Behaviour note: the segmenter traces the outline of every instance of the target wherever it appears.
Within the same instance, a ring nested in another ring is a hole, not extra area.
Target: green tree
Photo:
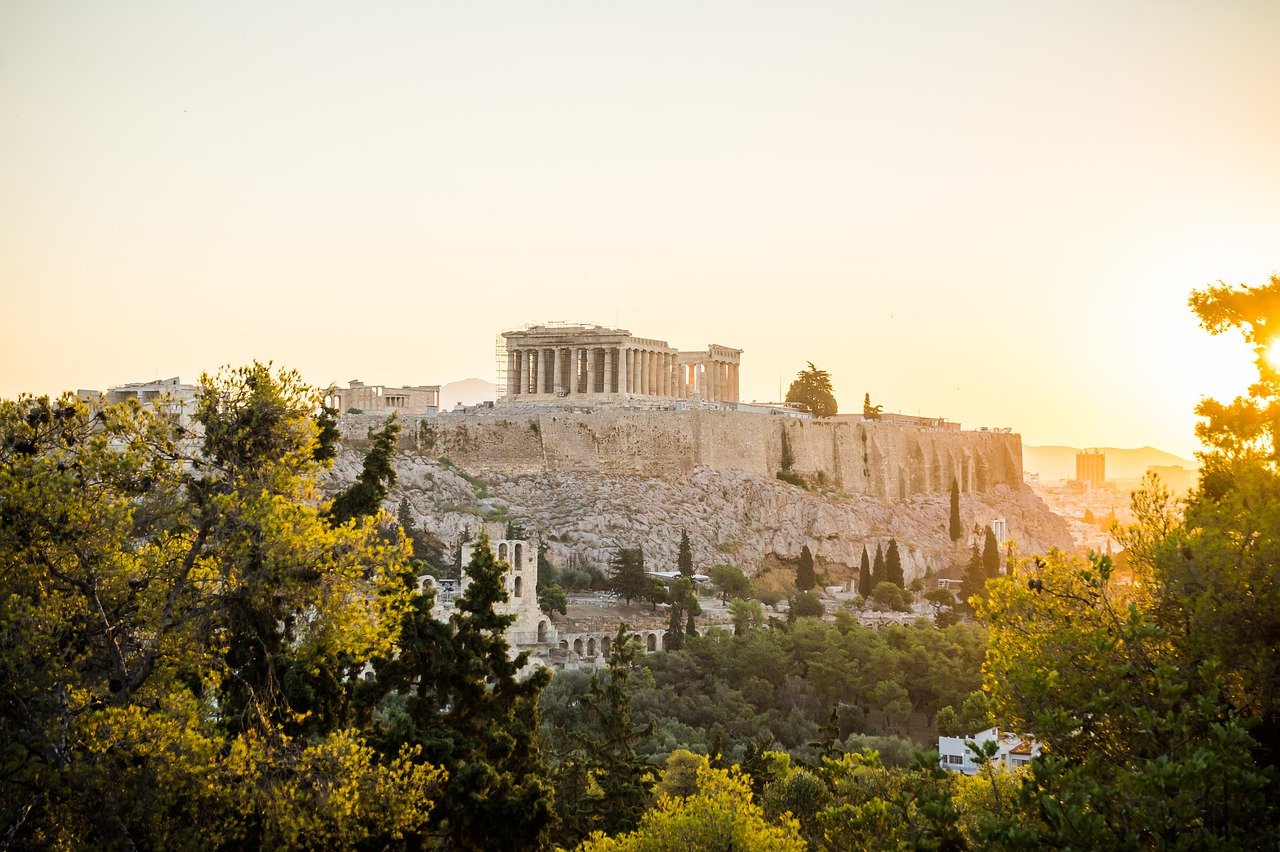
[[[754,596],[754,588],[752,583],[738,567],[726,564],[718,564],[711,567],[709,574],[711,582],[721,590],[720,596],[722,600],[727,601],[733,598],[748,598]]]
[[[826,785],[814,773],[802,768],[789,770],[784,776],[767,784],[761,797],[761,805],[766,817],[772,822],[789,815],[798,821],[801,834],[813,847],[821,847],[823,830],[818,821],[818,815],[827,805],[832,797]]]
[[[685,619],[692,593],[692,583],[688,578],[678,577],[671,583],[669,592],[670,602],[669,622],[665,640],[667,650],[675,651],[683,648],[686,630]]]
[[[1042,738],[1052,755],[1041,758],[1018,796],[1034,817],[1025,829],[1034,844],[1059,846],[1157,846],[1265,848],[1277,845],[1277,712],[1280,678],[1274,637],[1280,629],[1280,571],[1274,550],[1280,528],[1280,493],[1276,433],[1280,417],[1280,377],[1270,359],[1280,321],[1280,276],[1257,288],[1219,285],[1192,294],[1191,306],[1212,334],[1238,327],[1255,350],[1258,381],[1229,405],[1208,398],[1200,402],[1201,480],[1181,508],[1154,479],[1133,495],[1134,525],[1119,532],[1133,577],[1118,578],[1110,557],[1093,554],[1086,563],[1053,552],[1013,578],[994,581],[983,611],[993,625],[986,672],[998,716]],[[1034,807],[1049,800],[1054,808]]]
[[[825,609],[821,601],[815,594],[806,591],[799,593],[792,598],[790,612],[794,618],[816,618],[825,615]]]
[[[895,584],[887,581],[878,584],[873,590],[870,600],[875,604],[876,608],[882,611],[893,611],[906,612],[910,611],[911,595]]]
[[[388,695],[381,709],[384,743],[416,745],[425,757],[441,764],[449,771],[442,798],[432,817],[433,832],[454,849],[528,849],[546,845],[553,816],[552,791],[538,744],[538,697],[551,675],[541,668],[521,680],[519,674],[527,664],[529,652],[512,655],[504,633],[516,616],[499,614],[496,608],[508,600],[503,583],[505,564],[496,560],[483,527],[464,570],[469,580],[446,625],[430,616],[431,599],[420,596],[404,624],[397,655],[375,662],[378,684]]]
[[[340,433],[337,427],[338,410],[323,404],[316,418],[316,424],[318,430],[315,449],[313,451],[313,459],[317,462],[323,464],[331,463],[337,454],[337,447],[340,440]]]
[[[749,630],[761,628],[764,623],[764,617],[762,605],[758,600],[738,598],[734,598],[730,603],[730,610],[733,622],[735,635],[745,635]]]
[[[335,496],[330,511],[330,518],[336,526],[355,518],[376,515],[397,479],[394,464],[395,444],[402,426],[394,412],[378,431],[371,430],[369,436],[373,444],[366,454],[363,467],[355,482]]]
[[[587,716],[583,727],[582,766],[589,780],[580,796],[557,796],[557,805],[575,829],[560,838],[571,843],[578,843],[591,831],[614,833],[635,829],[649,801],[649,787],[653,778],[651,765],[637,755],[636,746],[653,733],[653,722],[639,726],[633,719],[630,680],[639,650],[638,642],[627,634],[629,626],[623,623],[611,644],[604,676],[593,673],[588,691],[580,699]]]
[[[808,545],[803,545],[799,559],[795,581],[796,588],[802,592],[807,592],[813,589],[817,583],[817,578],[815,570],[813,557]]]
[[[887,581],[885,557],[880,543],[877,543],[877,548],[872,566],[871,575],[872,591],[879,583]]]
[[[72,397],[0,401],[0,559],[5,583],[0,605],[0,766],[0,817],[8,843],[21,847],[264,845],[381,845],[421,829],[432,806],[440,773],[409,749],[377,755],[349,720],[349,679],[357,661],[390,651],[408,595],[399,582],[409,563],[402,543],[386,541],[370,516],[334,530],[315,495],[327,460],[319,449],[318,395],[293,373],[257,364],[200,379],[196,415],[204,436],[196,440],[171,417],[130,402],[93,411]]]
[[[689,538],[686,530],[682,530],[678,551],[677,565],[680,574],[686,577],[692,577],[694,573],[692,553]]]
[[[870,596],[873,587],[872,582],[872,573],[870,561],[866,547],[864,545],[861,558],[857,584],[857,593],[865,599]]]
[[[663,795],[655,808],[646,813],[635,831],[612,838],[597,834],[579,848],[584,852],[611,852],[615,850],[704,849],[731,849],[746,852],[801,852],[807,847],[794,818],[781,817],[777,822],[768,820],[760,807],[752,801],[750,782],[736,771],[712,768],[705,757],[697,755],[695,789],[687,796]]]
[[[982,567],[986,578],[994,578],[1000,576],[1001,558],[999,546],[992,528],[988,525],[985,529],[982,556]]]
[[[887,581],[897,586],[901,589],[905,587],[905,581],[901,558],[896,540],[891,538],[885,558],[885,567],[884,576]]]
[[[695,618],[703,613],[697,597],[697,590],[692,581],[688,581],[689,585],[684,591],[684,601],[683,608],[686,619],[684,634],[688,636],[697,636]]]
[[[963,528],[960,513],[960,494],[957,480],[953,479],[950,494],[949,535],[952,542],[958,542],[963,536]]]
[[[563,588],[558,585],[550,585],[544,586],[540,585],[537,592],[539,606],[544,613],[557,613],[567,616],[567,596]]]
[[[924,596],[927,601],[934,605],[936,612],[944,608],[952,608],[957,604],[954,596],[950,589],[939,587],[925,592]]]
[[[837,403],[833,393],[829,374],[825,371],[817,369],[812,362],[808,362],[807,368],[800,371],[789,387],[785,402],[793,404],[820,417],[834,416],[837,412]]]
[[[965,569],[961,582],[961,599],[966,602],[971,598],[982,593],[986,579],[986,573],[982,561],[982,555],[976,543],[972,547],[970,557]]]
[[[645,570],[642,547],[620,548],[612,557],[610,563],[611,573],[609,579],[610,587],[630,605],[633,598],[639,597],[643,598],[651,592],[651,582]]]
[[[867,420],[877,420],[881,419],[883,407],[882,405],[872,405],[869,393],[864,394],[863,417]]]

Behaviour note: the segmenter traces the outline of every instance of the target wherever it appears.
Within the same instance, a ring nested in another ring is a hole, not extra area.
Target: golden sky
[[[744,348],[743,398],[770,399],[808,360],[831,372],[842,409],[858,410],[865,391],[888,409],[1016,429],[1029,442],[1195,449],[1192,407],[1204,391],[1230,397],[1248,382],[1247,354],[1198,330],[1185,304],[1190,290],[1215,281],[1262,283],[1280,262],[1280,2],[911,2],[109,3],[0,0],[0,397],[181,375],[257,358],[297,367],[309,380],[414,384],[493,376],[496,332],[540,320],[601,322],[692,349],[714,342]]]

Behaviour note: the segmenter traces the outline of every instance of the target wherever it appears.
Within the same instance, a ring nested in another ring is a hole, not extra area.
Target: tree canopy
[[[611,588],[630,605],[633,598],[643,598],[650,593],[652,584],[645,570],[643,551],[639,546],[634,548],[619,548],[611,558],[609,582]]]
[[[409,553],[401,537],[386,538],[373,514],[333,527],[317,490],[317,477],[329,462],[319,443],[318,395],[291,372],[255,364],[200,379],[195,419],[204,435],[197,438],[164,413],[131,402],[93,410],[77,399],[22,398],[0,402],[0,559],[6,570],[0,622],[7,652],[0,656],[0,813],[9,841],[23,846],[171,846],[383,843],[422,830],[434,806],[442,775],[410,746],[379,755],[352,721],[352,676],[367,659],[391,653],[412,594],[403,581]]]
[[[1153,476],[1133,496],[1134,525],[1119,532],[1128,566],[1122,575],[1108,556],[1093,554],[1086,562],[1054,552],[1023,567],[1018,575],[992,580],[977,613],[992,625],[985,674],[997,718],[1042,739],[1049,751],[1017,793],[1026,810],[1021,827],[1031,845],[1090,847],[1159,846],[1262,848],[1277,844],[1280,695],[1280,566],[1275,549],[1280,537],[1280,473],[1277,469],[1276,434],[1280,385],[1267,353],[1280,328],[1280,278],[1274,278],[1258,288],[1216,286],[1192,294],[1191,304],[1204,326],[1214,334],[1238,327],[1257,352],[1258,381],[1229,406],[1207,398],[1197,409],[1203,420],[1197,430],[1204,444],[1200,484],[1180,506]],[[1058,803],[1052,809],[1034,807],[1045,800]]]
[[[820,417],[834,416],[837,412],[837,403],[832,390],[829,372],[817,369],[812,362],[808,362],[807,367],[799,372],[789,387],[784,401],[796,405]]]

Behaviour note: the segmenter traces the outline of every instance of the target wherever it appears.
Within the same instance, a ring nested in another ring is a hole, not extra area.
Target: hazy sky
[[[601,322],[692,349],[714,342],[744,348],[743,398],[771,399],[807,360],[830,371],[842,409],[858,410],[866,390],[888,409],[1014,428],[1029,443],[1152,445],[1187,455],[1194,449],[1192,406],[1203,392],[1232,396],[1249,378],[1240,346],[1200,333],[1185,305],[1190,290],[1217,281],[1260,283],[1280,266],[1280,13],[1279,2],[818,2],[118,3],[0,2],[0,397],[181,375],[257,358],[297,367],[309,380],[401,384],[493,377],[496,333],[543,320]]]

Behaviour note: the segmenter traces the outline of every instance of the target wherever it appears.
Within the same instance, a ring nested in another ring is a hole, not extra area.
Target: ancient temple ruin
[[[742,350],[711,344],[706,350],[681,352],[662,340],[634,337],[628,330],[582,325],[538,326],[503,333],[506,347],[505,391],[498,403],[600,403],[634,401],[661,402],[679,400],[732,403],[739,402],[739,369]]]

